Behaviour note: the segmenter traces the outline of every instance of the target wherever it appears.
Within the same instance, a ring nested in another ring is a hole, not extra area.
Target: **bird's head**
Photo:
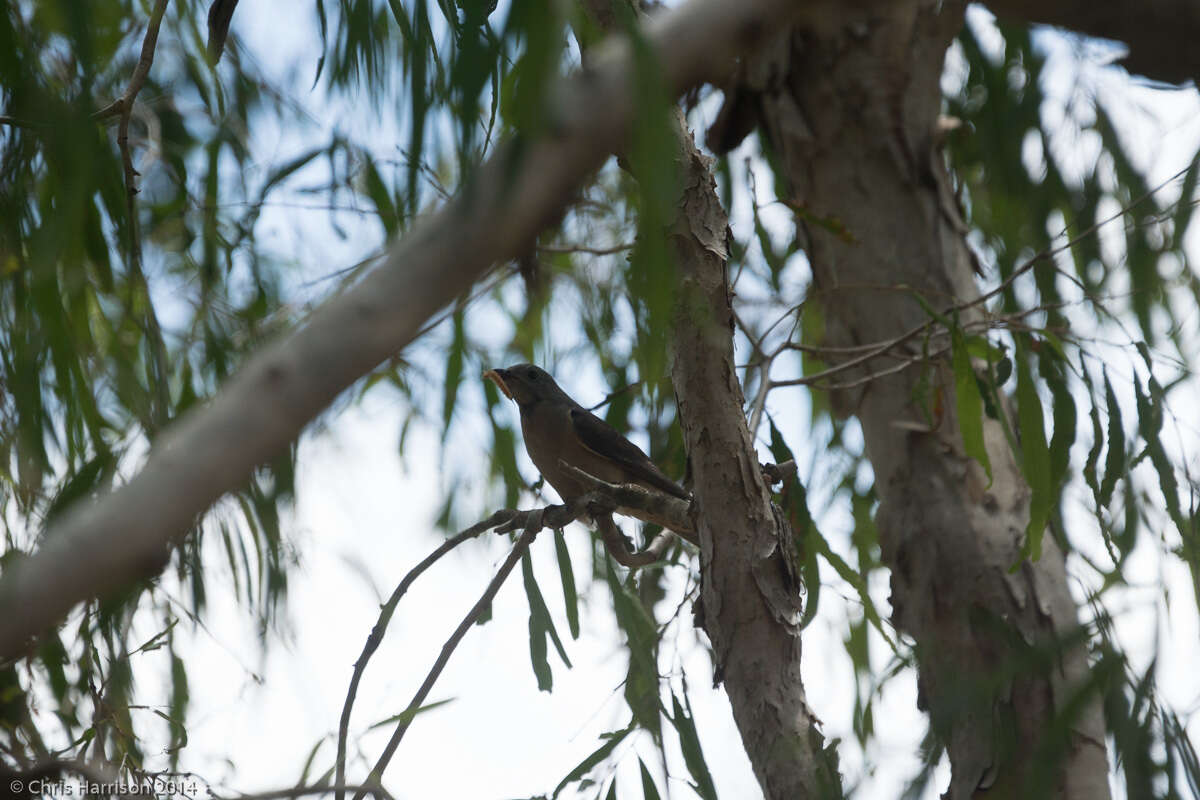
[[[570,405],[575,405],[573,400],[563,391],[546,371],[532,364],[521,364],[501,369],[491,369],[484,373],[484,377],[493,381],[504,394],[515,401],[521,408],[543,401],[564,402]]]

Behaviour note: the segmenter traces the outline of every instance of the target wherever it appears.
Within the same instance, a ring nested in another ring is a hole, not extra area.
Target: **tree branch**
[[[643,552],[630,553],[609,514],[595,511],[599,507],[610,511],[616,508],[619,500],[630,503],[640,510],[646,508],[669,508],[682,528],[688,503],[668,495],[648,492],[640,487],[609,484],[568,465],[564,465],[581,479],[594,486],[594,490],[565,504],[524,511],[503,509],[445,541],[407,573],[384,605],[355,665],[339,724],[335,781],[339,787],[345,783],[346,746],[351,712],[359,684],[368,662],[380,645],[399,601],[418,577],[444,555],[462,543],[494,528],[500,533],[522,529],[524,534],[483,595],[443,647],[441,655],[405,711],[391,740],[372,772],[366,786],[378,786],[383,771],[415,715],[459,642],[491,600],[516,562],[538,532],[545,528],[562,528],[590,512],[594,515],[608,548],[618,562],[629,567],[644,566],[660,559],[672,537],[671,531],[663,531]],[[368,790],[364,785],[354,797],[359,798]],[[342,800],[344,792],[339,788],[335,800]],[[664,506],[660,502],[661,497],[673,502]]]
[[[339,723],[335,768],[335,784],[341,786],[345,781],[346,746],[350,719],[359,684],[368,662],[381,643],[396,607],[413,582],[427,569],[460,544],[502,524],[509,522],[521,512],[502,510],[496,512],[487,519],[461,532],[445,541],[406,574],[383,606],[359,657],[356,661]],[[338,788],[335,800],[343,800],[344,790]]]
[[[401,719],[366,781],[366,786],[380,786],[383,773],[399,745],[417,711],[425,700],[453,652],[471,627],[475,625],[479,617],[490,605],[501,586],[542,528],[547,525],[555,527],[566,524],[582,513],[584,506],[580,503],[530,511],[524,519],[527,525],[512,550],[480,597],[445,643],[437,659],[405,710],[401,715]],[[571,515],[571,520],[560,522],[550,520],[557,509],[563,509],[565,514]],[[354,794],[354,800],[362,800],[366,793],[365,789]],[[508,529],[522,519],[515,518],[500,530]]]
[[[500,146],[496,155],[477,170],[468,188],[438,212],[417,223],[374,271],[315,311],[306,324],[250,359],[211,402],[182,417],[158,438],[142,471],[119,490],[69,509],[42,537],[44,544],[34,556],[8,564],[0,581],[0,660],[21,655],[32,638],[58,622],[81,600],[109,593],[135,579],[158,574],[168,561],[170,550],[218,497],[244,483],[254,467],[278,455],[341,391],[410,342],[424,320],[465,291],[492,263],[524,253],[538,232],[561,213],[577,185],[615,149],[626,134],[633,111],[634,72],[629,43],[623,37],[595,50],[585,71],[558,86],[556,124],[546,137]],[[735,56],[751,48],[793,16],[819,17],[833,0],[803,4],[780,0],[693,0],[685,6],[668,11],[645,25],[645,43],[657,58],[665,86],[674,93],[701,82],[725,77]]]
[[[987,7],[1003,20],[1013,22],[1042,23],[1069,29],[1085,35],[1120,41],[1129,45],[1129,54],[1122,60],[1131,71],[1154,79],[1181,84],[1200,77],[1200,59],[1195,44],[1200,38],[1200,5],[1191,0],[1109,0],[1105,2],[1090,0],[988,0]]]
[[[695,525],[691,515],[691,502],[659,491],[652,490],[633,484],[613,484],[596,477],[560,459],[559,466],[588,486],[592,493],[596,495],[605,511],[614,511],[659,525],[696,544]]]

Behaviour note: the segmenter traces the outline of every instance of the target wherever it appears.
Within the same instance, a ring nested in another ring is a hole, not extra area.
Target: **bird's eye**
[[[536,371],[531,369],[527,374],[529,379],[535,381],[539,378],[539,375]]]

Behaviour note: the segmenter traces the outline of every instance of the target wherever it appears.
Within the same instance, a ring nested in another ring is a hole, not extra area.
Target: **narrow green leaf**
[[[1195,208],[1195,196],[1198,180],[1200,176],[1200,152],[1194,157],[1184,176],[1181,188],[1180,197],[1177,203],[1172,222],[1172,248],[1177,250],[1183,248],[1183,241]]]
[[[549,692],[552,688],[552,677],[547,658],[546,635],[550,637],[560,657],[568,668],[572,666],[556,630],[543,597],[535,579],[530,555],[527,551],[522,557],[522,574],[530,608],[529,628],[530,636],[531,657],[540,690]]]
[[[1120,406],[1105,369],[1103,373],[1108,420],[1107,433],[1107,443],[1108,451],[1105,463],[1105,473],[1100,488],[1099,501],[1101,508],[1106,508],[1110,505],[1116,484],[1125,472],[1126,450],[1125,438]]]
[[[821,585],[817,552],[818,548],[815,540],[821,539],[820,534],[813,527],[804,539],[805,545],[805,553],[801,573],[805,591],[803,612],[799,625],[801,630],[805,629],[815,618],[819,605]]]
[[[638,760],[640,769],[643,793],[644,800],[662,800],[653,779],[648,769],[640,757]],[[615,786],[615,780],[613,785]]]
[[[977,461],[984,469],[988,477],[988,488],[992,485],[993,475],[983,433],[983,400],[962,329],[957,324],[951,329],[952,359],[955,382],[956,408],[960,430],[966,454]]]
[[[1183,515],[1179,498],[1179,487],[1174,467],[1163,446],[1160,435],[1164,421],[1163,402],[1163,390],[1151,374],[1148,379],[1148,391],[1144,393],[1137,378],[1133,381],[1138,413],[1138,423],[1139,433],[1144,440],[1149,457],[1159,477],[1159,483],[1169,515],[1182,537],[1187,538],[1189,534],[1189,526]]]
[[[578,599],[572,565],[564,534],[561,529],[556,529],[554,538],[557,560],[559,567],[563,590],[565,607],[570,633],[573,639],[578,639],[580,632]]]
[[[406,709],[398,714],[387,717],[369,725],[366,730],[370,731],[385,727],[411,722],[415,717],[421,714],[452,702],[453,698],[448,698],[430,703],[411,709]]]
[[[690,702],[686,709],[681,705],[677,696],[672,692],[673,715],[668,717],[679,736],[680,744],[687,768],[694,781],[693,787],[699,796],[705,800],[717,800],[717,795],[713,781],[702,750],[697,730],[690,712]]]
[[[954,322],[944,314],[933,307],[920,292],[910,287],[900,287],[903,288],[908,288],[910,294],[916,301],[931,319],[939,323],[948,330],[953,330],[957,327]]]
[[[660,734],[659,700],[659,678],[657,664],[658,633],[655,624],[636,593],[623,583],[617,575],[611,559],[606,557],[606,579],[613,597],[615,615],[619,626],[626,635],[630,658],[624,690],[624,695],[636,722],[658,738]]]
[[[569,784],[578,780],[609,756],[618,744],[631,732],[635,729],[635,724],[631,721],[630,725],[623,729],[602,735],[606,741],[592,753],[585,758],[561,780],[552,793],[551,798],[557,798],[563,789]]]
[[[71,505],[89,495],[110,477],[116,465],[116,456],[108,450],[104,450],[77,469],[63,485],[45,513],[45,519],[47,524]]]
[[[531,602],[531,614],[536,606],[536,613],[540,619],[539,623],[549,635],[561,659],[568,668],[572,666],[552,619],[539,587],[533,577],[532,564],[530,559],[530,565],[527,575],[527,579],[531,584],[526,586]],[[528,551],[524,554],[528,557]]]
[[[326,145],[322,145],[306,152],[274,168],[269,172],[263,185],[259,190],[259,197],[264,199],[270,190],[315,159],[327,151]]]
[[[812,537],[811,544],[820,555],[833,567],[840,577],[852,586],[857,593],[863,606],[864,614],[868,620],[894,651],[899,647],[883,624],[882,620],[870,596],[866,582],[841,556],[832,551],[825,539],[819,535]]]
[[[310,779],[310,774],[318,752],[330,736],[326,735],[319,738],[310,750],[306,758],[299,776],[296,783],[297,786],[304,786],[309,785]]]
[[[390,239],[396,235],[399,230],[400,217],[383,180],[376,167],[373,159],[367,158],[365,162],[365,187],[367,195],[375,206],[378,218],[384,227],[386,236]]]
[[[443,442],[448,433],[456,404],[458,390],[461,382],[465,350],[465,322],[463,309],[459,306],[452,316],[452,338],[447,356],[443,401],[443,425],[442,436]]]
[[[50,631],[41,641],[38,647],[38,658],[45,669],[53,697],[57,700],[65,699],[69,687],[64,667],[69,661],[65,647],[56,632]],[[0,706],[5,705],[23,691],[15,680],[11,686],[0,684],[7,694],[0,696]],[[73,708],[69,712],[71,721],[76,721]],[[0,673],[7,677],[9,672],[4,671]]]
[[[1054,428],[1049,447],[1051,486],[1056,497],[1066,481],[1070,463],[1070,450],[1074,443],[1077,431],[1077,411],[1073,395],[1067,384],[1065,366],[1066,362],[1060,344],[1044,354],[1039,363],[1040,372],[1052,393],[1052,413]]]
[[[185,722],[190,699],[189,683],[184,661],[172,652],[171,657],[171,688],[169,706],[169,713],[166,717],[170,725],[172,736],[172,743],[167,749],[171,756],[172,769],[178,767],[178,753],[186,746],[188,738]]]
[[[531,599],[530,604],[531,611],[528,621],[529,643],[532,668],[536,678],[539,691],[552,692],[553,682],[552,671],[548,661],[548,653],[545,628],[539,624],[539,617],[533,610],[534,604]],[[532,572],[528,566],[528,558],[527,553],[522,560],[522,570],[525,577],[527,593],[532,580]]]
[[[1098,513],[1101,507],[1100,498],[1100,487],[1096,469],[1104,442],[1104,433],[1099,416],[1099,404],[1094,385],[1089,372],[1081,361],[1080,372],[1086,388],[1089,401],[1089,416],[1092,426],[1093,442],[1088,454],[1082,473],[1084,478],[1092,492]]]
[[[1052,486],[1050,454],[1046,439],[1042,405],[1030,370],[1027,337],[1018,337],[1016,354],[1018,419],[1024,476],[1031,490],[1030,515],[1021,555],[1035,561],[1040,558],[1042,540],[1054,500],[1054,491]]]

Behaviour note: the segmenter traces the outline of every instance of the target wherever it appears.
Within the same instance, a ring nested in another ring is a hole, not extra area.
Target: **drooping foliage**
[[[137,194],[128,183],[114,117],[96,115],[125,92],[138,59],[152,3],[12,2],[0,15],[0,472],[5,544],[0,567],[35,549],[56,513],[128,477],[166,425],[211,395],[264,338],[285,333],[311,304],[358,274],[389,237],[402,235],[415,215],[452,193],[470,190],[471,169],[504,137],[520,142],[555,126],[554,76],[577,66],[600,33],[575,4],[317,0],[306,62],[292,74],[232,36],[220,66],[204,50],[205,3],[168,3],[152,69],[129,119]],[[955,311],[930,302],[923,358],[950,362],[965,451],[987,465],[980,430],[984,415],[1001,419],[1034,495],[1027,551],[1036,558],[1043,528],[1068,550],[1121,778],[1131,797],[1178,797],[1200,784],[1200,769],[1179,713],[1159,699],[1153,658],[1127,653],[1119,632],[1136,551],[1187,564],[1200,602],[1200,551],[1195,480],[1185,471],[1196,434],[1175,406],[1186,404],[1200,292],[1187,237],[1200,162],[1193,152],[1162,178],[1127,132],[1130,82],[1115,69],[1063,54],[1057,34],[998,27],[975,15],[946,62],[944,150],[980,262],[987,322],[964,326]],[[673,476],[686,472],[665,359],[674,280],[663,231],[673,220],[674,172],[662,121],[669,108],[648,57],[639,67],[639,114],[629,151],[597,173],[558,223],[434,321],[416,345],[368,377],[355,392],[395,392],[411,423],[437,429],[443,449],[443,529],[475,519],[484,509],[455,489],[484,476],[486,506],[544,500],[501,395],[471,378],[494,365],[536,360],[569,383],[592,385],[608,423],[644,434],[650,454]],[[733,224],[729,273],[735,297],[739,367],[762,457],[800,465],[777,497],[795,530],[795,562],[806,583],[806,625],[821,611],[844,622],[845,660],[858,688],[849,728],[864,753],[877,738],[876,702],[891,680],[912,674],[912,647],[888,624],[870,473],[856,428],[830,408],[817,304],[808,302],[809,270],[766,148],[754,141],[713,165]],[[204,617],[206,593],[234,590],[265,631],[275,618],[293,560],[286,522],[294,475],[294,452],[195,523],[163,577],[86,606],[19,664],[0,665],[0,745],[28,758],[89,753],[148,770],[159,763],[146,742],[162,743],[173,767],[186,743],[189,673],[173,646],[177,628]],[[676,762],[699,797],[717,796],[704,752],[715,745],[696,724],[672,633],[692,620],[667,598],[682,576],[692,597],[699,569],[693,548],[678,544],[657,567],[626,573],[592,540],[590,564],[572,563],[565,537],[588,535],[573,529],[553,538],[560,574],[550,579],[522,560],[532,670],[540,690],[553,691],[555,670],[570,666],[582,598],[610,605],[628,657],[627,723],[604,738],[588,758],[536,790],[616,795],[616,769],[638,775],[645,798],[666,794],[644,761]],[[151,714],[135,708],[134,664],[169,676],[169,709]],[[337,237],[356,241],[351,266],[306,263],[302,255]],[[938,765],[942,745],[927,736],[913,797]],[[280,240],[281,208],[322,222]],[[699,130],[714,101],[711,89],[685,101]],[[918,400],[933,421],[943,389],[931,382]],[[1162,609],[1186,602],[1163,584]],[[642,730],[637,750],[621,744]]]

